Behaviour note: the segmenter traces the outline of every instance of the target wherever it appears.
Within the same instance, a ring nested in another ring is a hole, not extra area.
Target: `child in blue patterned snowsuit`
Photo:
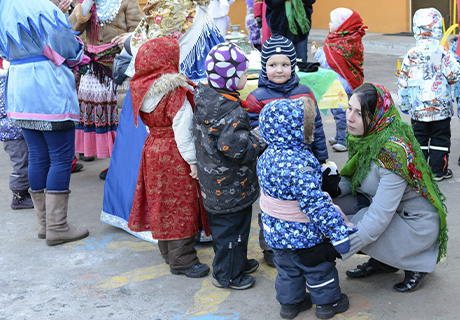
[[[277,299],[281,305],[281,318],[293,319],[299,312],[309,309],[312,303],[317,304],[316,315],[321,318],[328,318],[337,313],[347,311],[349,304],[347,296],[341,293],[335,259],[341,254],[348,252],[350,247],[348,234],[356,230],[347,226],[339,211],[333,205],[328,195],[321,190],[322,178],[320,163],[308,149],[308,145],[313,141],[314,121],[316,115],[314,102],[308,97],[301,100],[275,100],[266,105],[260,113],[259,125],[262,136],[268,142],[268,147],[258,161],[257,173],[259,178],[261,190],[260,203],[265,240],[275,253],[274,262],[278,271],[275,285],[277,293]],[[306,286],[310,294],[310,298],[306,292]]]

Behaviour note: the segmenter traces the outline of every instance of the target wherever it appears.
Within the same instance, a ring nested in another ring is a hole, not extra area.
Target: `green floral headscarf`
[[[446,255],[448,237],[447,234],[445,197],[440,190],[429,165],[428,165],[410,126],[402,121],[388,90],[379,84],[371,84],[376,88],[378,97],[377,104],[372,121],[369,126],[369,133],[364,137],[347,134],[347,146],[350,158],[339,174],[350,180],[353,194],[356,194],[356,189],[366,176],[370,170],[371,161],[395,174],[404,178],[415,191],[427,199],[437,208],[440,218],[439,250],[437,263]]]

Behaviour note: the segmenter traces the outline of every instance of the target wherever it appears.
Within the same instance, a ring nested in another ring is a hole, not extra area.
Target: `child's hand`
[[[317,53],[319,49],[314,45],[312,45],[311,50],[311,52],[313,56]]]
[[[196,164],[191,164],[190,167],[191,171],[190,176],[194,179],[198,180],[197,168]]]

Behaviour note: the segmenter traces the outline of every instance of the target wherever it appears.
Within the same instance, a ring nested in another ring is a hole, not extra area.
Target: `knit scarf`
[[[347,146],[349,154],[349,159],[339,174],[350,180],[353,194],[356,194],[356,189],[367,175],[370,170],[371,161],[399,176],[403,177],[414,190],[428,200],[437,208],[440,218],[439,249],[437,262],[446,255],[448,237],[447,234],[445,197],[440,190],[429,165],[428,165],[410,126],[402,121],[389,92],[382,86],[378,84],[371,84],[377,89],[378,97],[377,106],[369,128],[369,133],[364,137],[347,135]]]
[[[363,21],[357,12],[353,11],[353,14],[333,33],[329,33],[323,47],[329,66],[346,80],[352,89],[354,89],[361,85],[363,82],[364,75],[362,66],[364,61],[364,50],[361,38],[365,35],[365,31],[368,27],[363,25]]]
[[[305,9],[302,0],[287,0],[285,3],[285,9],[289,27],[290,31],[295,35],[298,35],[298,31],[297,24],[300,28],[302,34],[306,34],[311,28],[310,21],[307,19]]]

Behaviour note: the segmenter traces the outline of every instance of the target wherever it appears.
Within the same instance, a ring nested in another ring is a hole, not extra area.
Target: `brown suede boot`
[[[86,228],[75,228],[68,225],[67,220],[68,203],[70,191],[46,191],[46,245],[52,246],[82,239],[88,236],[89,232]]]
[[[33,191],[29,188],[29,193],[31,196],[32,200],[34,204],[34,208],[38,218],[39,227],[38,234],[38,238],[41,239],[46,239],[46,205],[44,189],[39,190],[37,191]]]

